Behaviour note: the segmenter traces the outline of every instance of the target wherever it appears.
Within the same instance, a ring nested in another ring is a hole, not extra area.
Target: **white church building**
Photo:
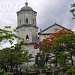
[[[17,31],[17,35],[23,38],[24,38],[25,41],[23,41],[29,45],[23,45],[23,47],[24,49],[29,51],[29,52],[33,54],[34,57],[39,51],[39,49],[34,49],[34,42],[37,41],[38,41],[38,34],[39,36],[39,41],[42,41],[45,37],[49,37],[50,35],[51,34],[56,32],[62,29],[63,28],[68,29],[66,28],[61,26],[56,23],[55,23],[51,26],[43,30],[38,33],[38,28],[36,23],[37,17],[36,19],[37,13],[37,12],[33,10],[29,5],[28,7],[28,2],[26,2],[24,7],[22,7],[20,11],[17,12],[17,25],[16,29]]]

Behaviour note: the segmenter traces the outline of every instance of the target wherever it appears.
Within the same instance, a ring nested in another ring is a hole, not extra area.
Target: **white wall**
[[[46,38],[50,36],[52,33],[56,33],[56,29],[58,29],[58,31],[62,29],[63,28],[57,25],[55,25],[42,32],[41,33],[39,36],[40,41],[41,41]]]

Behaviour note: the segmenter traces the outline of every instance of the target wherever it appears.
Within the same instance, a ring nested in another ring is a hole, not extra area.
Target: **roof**
[[[70,30],[72,29],[68,29],[60,25],[55,22],[54,24],[41,31],[37,34],[40,34],[50,28],[57,25],[58,26],[62,28],[66,29],[72,32],[72,33],[74,32]],[[50,32],[50,34],[51,34],[51,33]],[[45,33],[45,35],[46,35],[46,34]]]
[[[38,28],[36,25],[34,26],[30,24],[26,25],[25,23],[24,25],[18,26],[15,28],[18,29],[24,27],[31,27]]]
[[[23,11],[25,11],[29,10],[33,11],[33,9],[32,8],[28,6],[25,6],[20,9]]]
[[[25,11],[32,11],[37,14],[37,12],[33,10],[29,5],[28,7],[28,2],[26,2],[24,7],[22,7],[20,11],[17,12],[17,14],[22,12]]]
[[[22,11],[29,11],[29,10],[33,11],[33,9],[32,8],[28,6],[28,2],[26,2],[24,7],[21,8]]]

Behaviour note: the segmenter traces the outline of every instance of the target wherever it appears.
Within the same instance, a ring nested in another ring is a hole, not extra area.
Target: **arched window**
[[[28,24],[28,18],[26,18],[26,24]]]
[[[29,36],[27,34],[26,36],[26,40],[28,41],[29,40]]]

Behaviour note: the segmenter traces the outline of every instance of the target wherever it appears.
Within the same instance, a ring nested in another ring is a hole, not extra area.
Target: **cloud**
[[[36,12],[37,10],[37,26],[42,29],[44,29],[52,25],[55,21],[55,19],[57,23],[67,28],[72,28],[70,29],[75,30],[75,25],[73,20],[72,19],[73,17],[71,13],[69,12],[71,4],[75,1],[73,0],[28,0],[28,3],[30,7],[32,7]],[[0,0],[0,28],[4,28],[2,27],[6,25],[10,26],[9,25],[13,28],[16,28],[17,26],[17,16],[16,12],[20,10],[25,4],[25,0]],[[7,47],[11,46],[10,45],[9,43],[5,43],[2,47],[2,48]],[[16,43],[16,39],[14,42]]]
[[[39,23],[39,25],[41,28],[45,28],[46,26],[49,26],[53,24],[55,20],[57,20],[57,23],[63,26],[65,26],[65,27],[71,27],[71,24],[73,24],[73,22],[72,22],[72,16],[71,13],[69,11],[70,10],[70,5],[71,5],[71,3],[73,3],[73,1],[69,1],[69,0],[57,0],[56,2],[55,0],[51,0],[48,2],[49,3],[44,6],[43,12],[40,12],[41,17],[39,15],[38,20],[39,22],[38,23]],[[40,19],[42,19],[42,21],[40,22]],[[72,29],[74,26],[72,26]],[[55,3],[53,3],[55,1]],[[52,4],[50,5],[50,4]],[[51,2],[51,3],[50,3]],[[40,17],[40,18],[39,18]]]
[[[74,28],[74,22],[72,20],[72,15],[69,11],[70,9],[70,5],[75,1],[73,0],[43,0],[45,1],[41,0],[28,0],[29,6],[32,7],[36,12],[37,10],[37,25],[38,27],[43,29],[53,24],[56,19],[57,21],[57,23],[67,28],[75,29]],[[0,2],[0,25],[1,29],[4,25],[11,25],[13,29],[14,28],[17,26],[17,16],[16,12],[20,10],[25,4],[25,0],[3,0],[1,1]]]
[[[16,38],[13,42],[13,44],[11,45],[8,40],[3,40],[0,44],[0,49],[7,48],[5,47],[10,47],[17,43]]]

